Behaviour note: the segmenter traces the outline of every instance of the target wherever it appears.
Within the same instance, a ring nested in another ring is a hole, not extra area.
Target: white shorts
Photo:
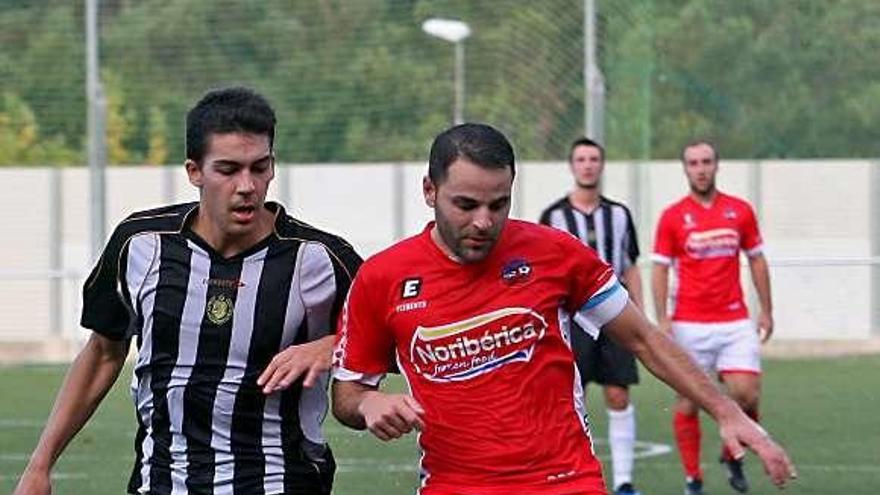
[[[674,338],[707,373],[715,372],[719,374],[730,373],[761,373],[760,358],[760,341],[754,321],[747,319],[728,322],[708,323],[673,321],[672,326]]]

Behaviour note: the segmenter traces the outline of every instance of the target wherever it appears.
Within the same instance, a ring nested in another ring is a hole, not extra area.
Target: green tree
[[[78,153],[66,147],[62,139],[56,137],[47,139],[40,136],[40,130],[34,112],[21,98],[9,92],[4,92],[0,101],[0,164],[6,165],[59,164],[71,164],[78,160]]]

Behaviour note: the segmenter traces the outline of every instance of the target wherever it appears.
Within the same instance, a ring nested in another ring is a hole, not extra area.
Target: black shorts
[[[575,324],[572,324],[571,333],[572,346],[583,385],[592,382],[602,385],[615,385],[624,387],[638,383],[638,375],[637,368],[633,354],[617,345],[604,332],[600,332],[598,340],[595,340],[588,334]]]
[[[304,455],[300,461],[291,463],[286,466],[286,470],[284,491],[285,495],[328,495],[332,494],[332,488],[336,467],[335,459],[329,446],[322,446],[323,450],[319,455]]]

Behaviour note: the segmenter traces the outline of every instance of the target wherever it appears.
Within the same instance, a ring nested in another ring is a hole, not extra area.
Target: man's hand
[[[363,416],[368,430],[381,440],[386,441],[398,438],[414,429],[421,430],[424,426],[422,419],[424,411],[421,405],[411,396],[403,394],[388,394],[377,391],[370,391],[365,393],[363,399],[358,408],[358,412]]]
[[[28,468],[23,472],[13,495],[50,495],[52,491],[50,478],[50,474],[48,470],[33,470]]]
[[[798,477],[793,464],[784,450],[772,440],[766,431],[740,411],[736,410],[736,414],[723,418],[718,418],[719,427],[722,441],[727,447],[734,458],[741,459],[745,454],[743,446],[747,447],[757,454],[763,463],[765,471],[775,485],[779,488],[784,488],[787,482]]]
[[[773,319],[771,314],[761,311],[758,316],[757,325],[760,338],[762,343],[766,343],[771,337],[773,332]]]
[[[303,377],[303,387],[312,387],[316,382],[319,376],[329,370],[331,365],[335,336],[331,335],[312,342],[291,346],[276,354],[269,364],[257,380],[257,385],[263,387],[263,393],[268,394],[285,389],[301,377]]]

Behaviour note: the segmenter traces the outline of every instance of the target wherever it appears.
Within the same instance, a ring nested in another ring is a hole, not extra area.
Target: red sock
[[[731,460],[733,456],[732,455],[729,450],[726,446],[722,446],[722,450],[721,459],[725,461]],[[752,410],[748,410],[744,411],[748,416],[756,422],[759,422],[759,414],[756,408]]]
[[[697,415],[690,416],[676,411],[673,423],[675,436],[679,451],[682,464],[687,477],[697,479],[702,479],[702,471],[700,467],[700,452],[701,434],[699,416]]]

